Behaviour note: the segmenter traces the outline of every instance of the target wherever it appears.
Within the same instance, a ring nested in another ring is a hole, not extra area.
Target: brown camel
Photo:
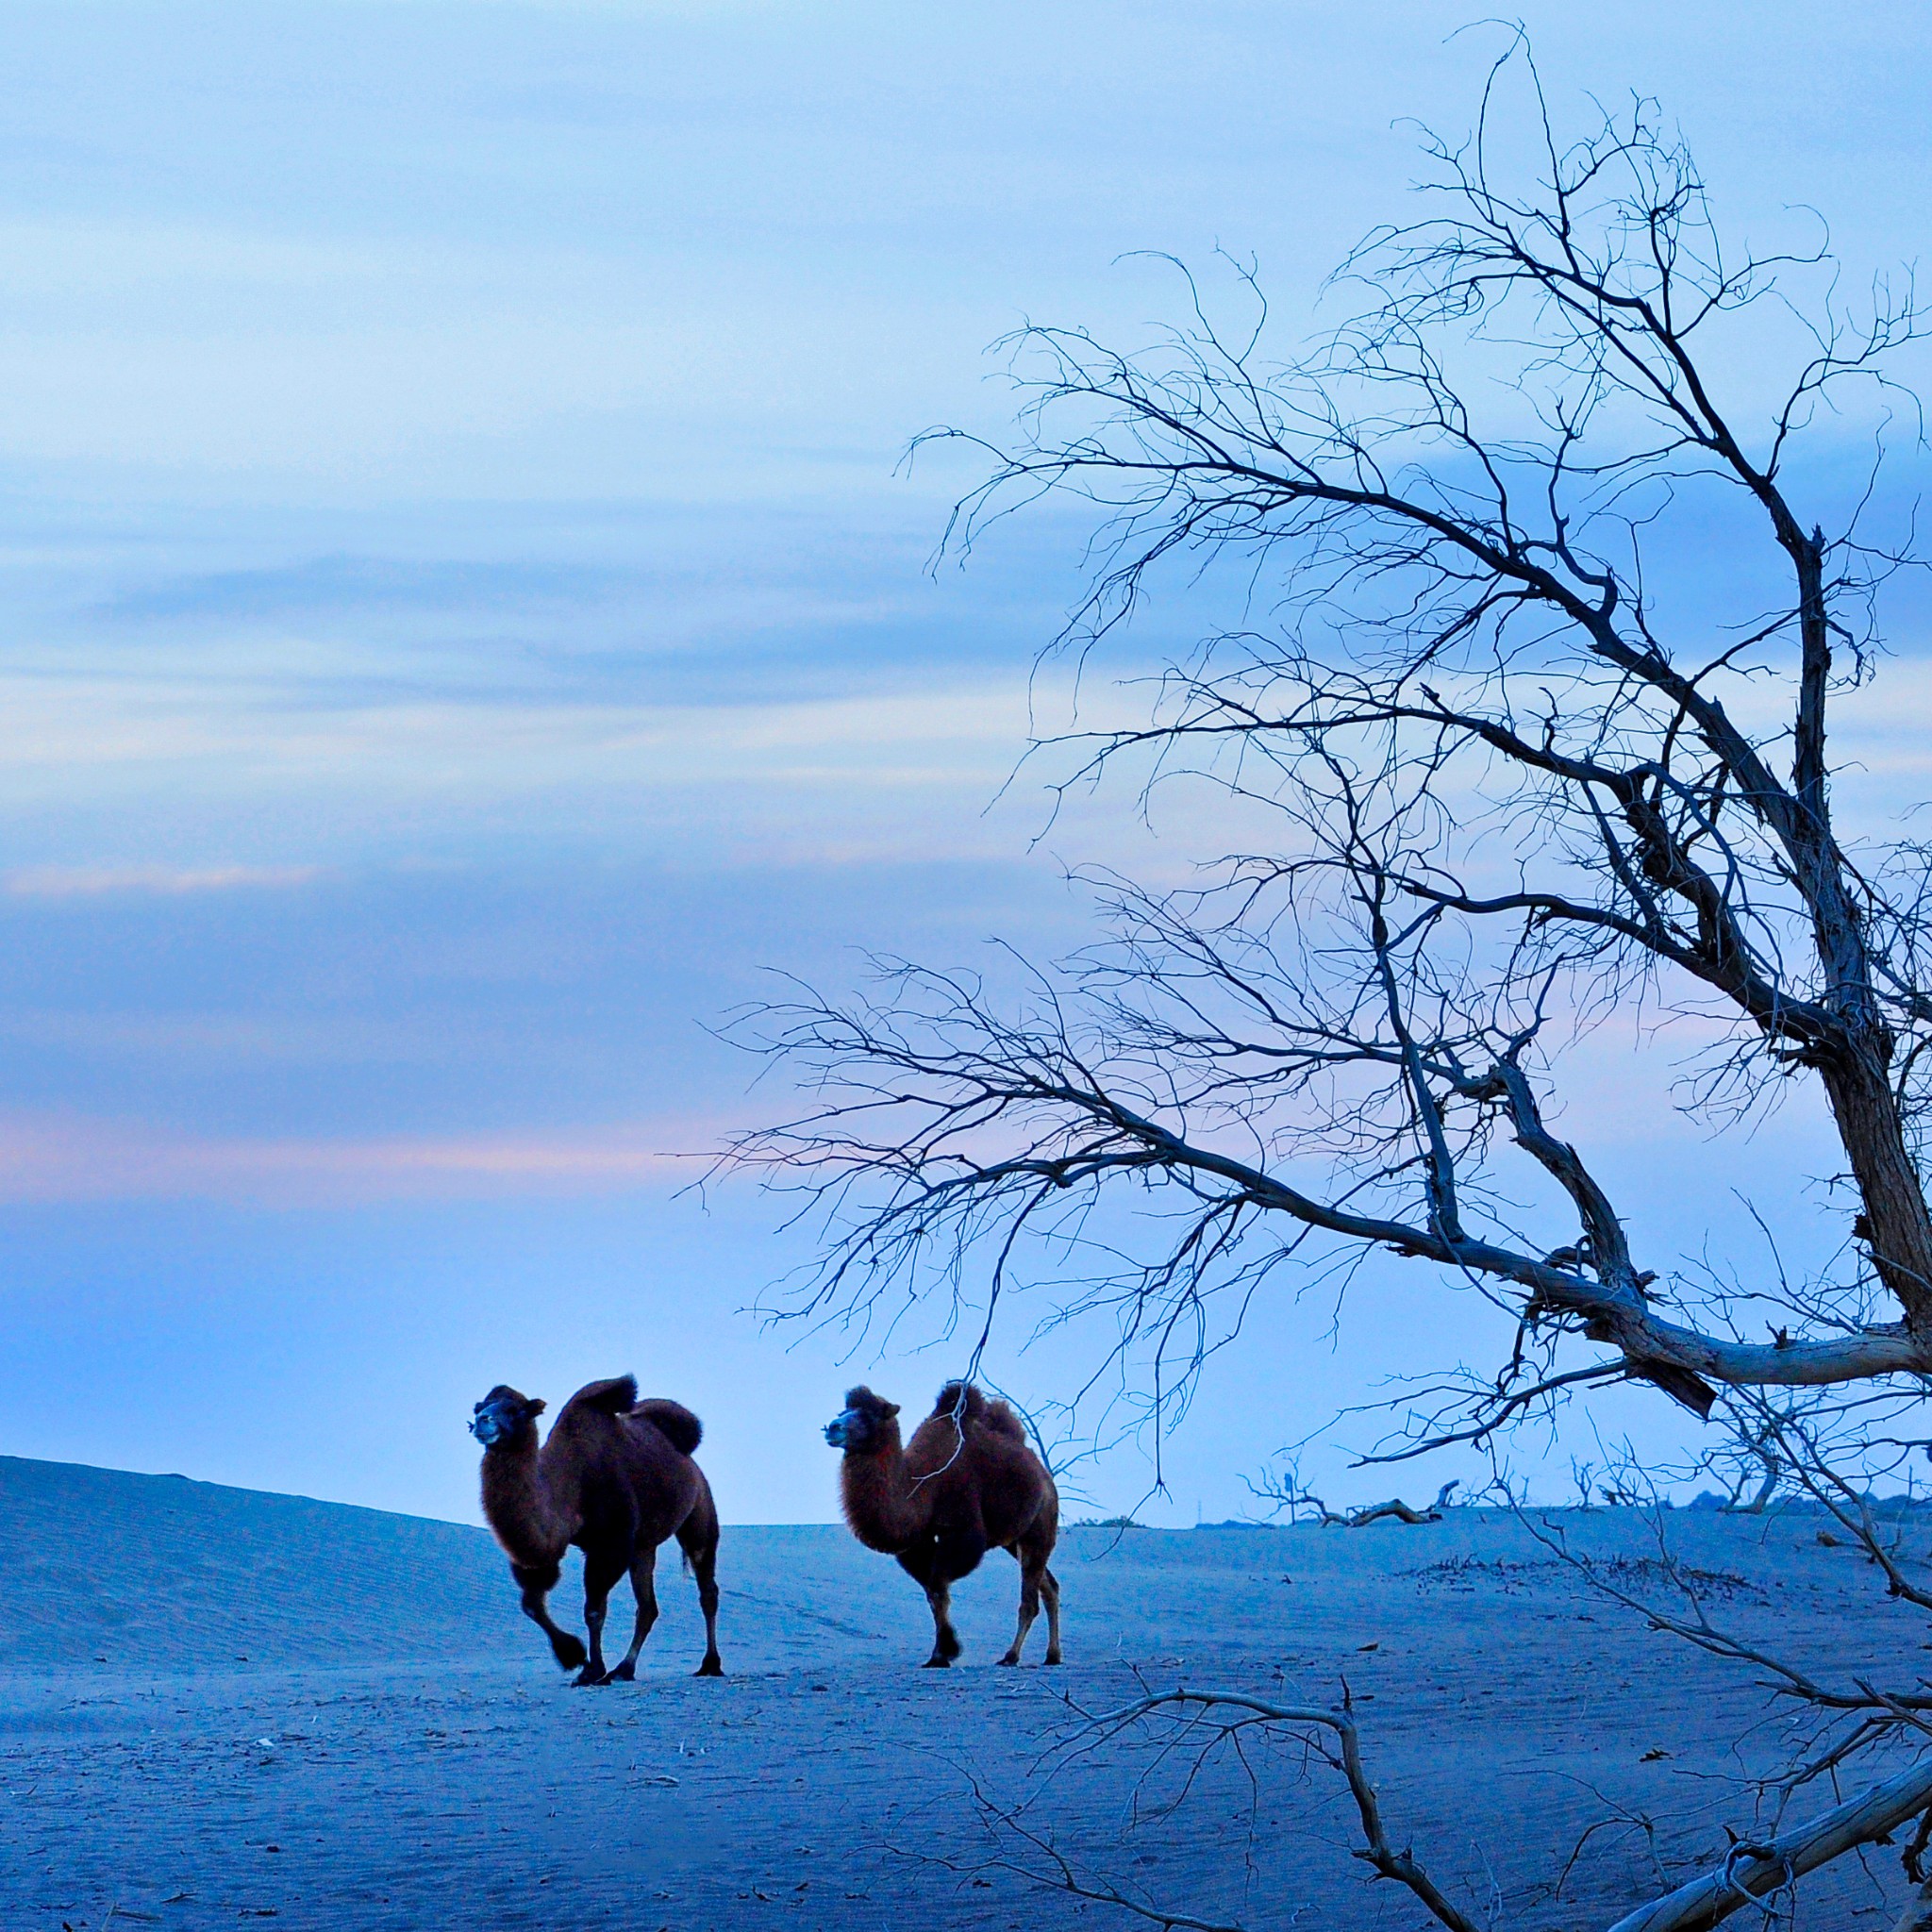
[[[1007,1548],[1021,1563],[1022,1584],[1017,1632],[1000,1664],[1016,1667],[1043,1597],[1049,1624],[1046,1665],[1060,1664],[1059,1586],[1047,1566],[1057,1541],[1058,1497],[1049,1471],[1027,1444],[1021,1423],[1005,1402],[988,1400],[976,1387],[951,1381],[941,1390],[933,1411],[902,1451],[896,1407],[862,1386],[848,1391],[845,1409],[824,1431],[827,1442],[843,1450],[841,1494],[848,1524],[865,1546],[892,1556],[925,1591],[935,1624],[935,1644],[926,1667],[948,1667],[962,1649],[950,1619],[949,1585],[975,1570],[989,1547]]]
[[[500,1384],[476,1405],[470,1429],[484,1445],[481,1478],[483,1510],[522,1591],[522,1609],[545,1632],[558,1661],[584,1686],[633,1679],[638,1656],[657,1617],[654,1574],[658,1546],[675,1535],[695,1577],[707,1630],[707,1650],[696,1675],[723,1675],[716,1638],[718,1519],[708,1480],[691,1457],[703,1435],[698,1417],[675,1401],[639,1399],[634,1376],[588,1384],[565,1404],[540,1450],[536,1420],[547,1405]],[[545,1599],[558,1579],[563,1553],[573,1543],[584,1551],[586,1620],[590,1649],[550,1619]],[[637,1601],[636,1625],[627,1654],[607,1672],[600,1645],[608,1595],[627,1571]]]

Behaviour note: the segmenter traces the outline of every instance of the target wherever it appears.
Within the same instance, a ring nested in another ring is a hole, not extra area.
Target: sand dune
[[[242,1659],[259,1666],[421,1658],[488,1648],[479,1632],[500,1623],[502,1562],[488,1533],[459,1525],[187,1480],[0,1457],[0,1522],[17,1593],[0,1633],[0,1668],[14,1671],[78,1664],[104,1656],[114,1664],[158,1670],[218,1670]]]
[[[1654,1864],[1701,1858],[1746,1818],[1731,1740],[1769,1708],[1763,1691],[1604,1605],[1510,1519],[1469,1510],[1424,1528],[1071,1532],[1062,1552],[1069,1667],[1060,1673],[989,1669],[1010,1633],[1016,1571],[997,1556],[958,1592],[965,1667],[921,1673],[929,1626],[910,1581],[833,1526],[726,1529],[723,1551],[724,1681],[691,1681],[702,1637],[689,1581],[660,1566],[663,1616],[637,1686],[571,1690],[525,1623],[488,1535],[467,1527],[160,1477],[0,1458],[0,1541],[11,1588],[0,1634],[0,1928],[90,1932],[126,1922],[199,1929],[269,1916],[292,1928],[826,1926],[1092,1927],[1126,1923],[986,1866],[1015,1848],[975,1810],[971,1787],[1028,1811],[1076,1861],[1201,1915],[1258,1926],[1414,1927],[1418,1909],[1348,1859],[1348,1816],[1331,1781],[1279,1749],[1210,1769],[1184,1814],[1132,1813],[1174,1774],[1133,1739],[1048,1777],[1039,1755],[1070,1697],[1098,1708],[1150,1684],[1214,1683],[1329,1704],[1347,1677],[1394,1829],[1475,1906],[1498,1888],[1512,1927],[1600,1925],[1656,1886]],[[1677,1514],[1671,1534],[1708,1577],[1714,1615],[1842,1672],[1896,1650],[1904,1628],[1855,1557],[1818,1545],[1815,1520]],[[1804,1924],[1880,1926],[1896,1867],[1882,1856],[1807,1889]],[[1562,1518],[1565,1534],[1651,1584],[1649,1531],[1631,1511]],[[1582,1830],[1616,1807],[1656,1822],[1595,1833],[1558,1900],[1548,1883]],[[1765,1760],[1778,1744],[1767,1729],[1746,1750]]]

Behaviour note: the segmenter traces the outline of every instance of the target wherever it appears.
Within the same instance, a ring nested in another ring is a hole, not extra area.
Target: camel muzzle
[[[479,1404],[467,1426],[475,1438],[488,1449],[515,1433],[516,1422],[500,1409]]]

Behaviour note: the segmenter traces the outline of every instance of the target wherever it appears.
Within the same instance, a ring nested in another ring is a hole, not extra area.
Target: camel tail
[[[703,1428],[699,1417],[682,1405],[665,1398],[650,1398],[635,1402],[628,1412],[635,1418],[652,1423],[680,1453],[688,1457],[693,1455],[702,1441]]]
[[[627,1375],[587,1385],[576,1392],[568,1407],[586,1407],[609,1415],[621,1415],[631,1411],[638,1401],[636,1376]]]

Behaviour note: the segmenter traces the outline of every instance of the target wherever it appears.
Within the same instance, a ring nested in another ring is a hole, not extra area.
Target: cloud
[[[58,685],[0,674],[0,701],[21,700],[17,731],[0,751],[0,816],[64,821],[71,839],[96,838],[103,806],[157,822],[174,842],[205,836],[210,809],[246,814],[251,837],[359,863],[385,851],[413,857],[435,840],[487,845],[512,820],[519,839],[582,839],[587,827],[616,826],[627,851],[654,858],[766,857],[799,841],[809,849],[980,856],[990,841],[977,815],[1005,781],[1027,738],[1029,691],[1022,675],[994,675],[908,692],[715,705],[562,702],[530,697],[333,703],[283,691],[174,691],[103,679]],[[13,897],[49,899],[117,892],[153,895],[303,884],[312,866],[244,866],[42,865],[14,871],[0,884]],[[1024,832],[1004,834],[1004,850],[1024,845]]]
[[[723,1124],[695,1120],[666,1120],[553,1133],[341,1139],[208,1138],[134,1122],[16,1112],[0,1115],[0,1202],[16,1205],[194,1200],[278,1208],[362,1206],[381,1203],[628,1194],[694,1181],[725,1131]]]
[[[323,874],[316,866],[254,866],[233,865],[182,868],[155,864],[137,865],[77,867],[45,866],[20,869],[5,874],[5,891],[11,897],[33,899],[65,899],[124,894],[172,896],[242,890],[289,888],[305,884]]]

